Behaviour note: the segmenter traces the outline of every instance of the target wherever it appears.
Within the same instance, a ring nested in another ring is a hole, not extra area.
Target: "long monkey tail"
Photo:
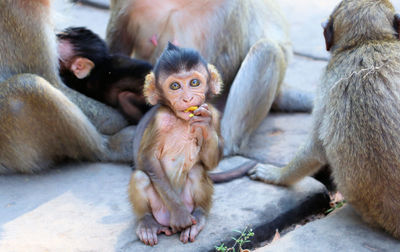
[[[252,160],[250,160],[237,167],[230,170],[219,172],[214,173],[210,173],[208,174],[211,179],[214,183],[222,183],[226,182],[242,177],[252,168],[257,164],[257,162]]]

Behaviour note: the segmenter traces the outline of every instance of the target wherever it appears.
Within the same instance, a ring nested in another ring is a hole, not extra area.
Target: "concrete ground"
[[[322,211],[328,200],[325,187],[314,179],[307,178],[292,188],[285,188],[269,185],[243,178],[229,183],[216,185],[214,204],[206,226],[195,243],[185,245],[180,243],[177,235],[169,237],[161,236],[158,246],[152,248],[146,247],[139,242],[134,232],[134,219],[127,197],[127,185],[131,171],[129,165],[90,163],[92,164],[68,164],[38,175],[22,175],[0,176],[0,251],[213,251],[214,246],[231,242],[231,237],[237,234],[232,230],[242,230],[249,226],[256,232],[249,247],[257,247],[261,242],[271,238],[274,232],[299,221],[308,215]],[[272,244],[259,249],[263,251],[334,251],[340,249],[347,251],[400,251],[400,243],[378,230],[371,229],[361,222],[351,207],[347,206],[324,219],[316,221],[295,230]],[[293,43],[295,53],[288,69],[285,81],[286,85],[314,92],[321,73],[326,64],[324,60],[314,60],[300,55],[307,54],[322,58],[329,57],[324,48],[324,43],[320,23],[326,18],[339,0],[278,0],[291,26]],[[251,146],[253,152],[263,153],[263,162],[271,162],[282,164],[288,163],[308,134],[311,122],[309,114],[289,114],[275,113],[269,115],[254,136]],[[68,26],[86,26],[104,37],[109,11],[67,4],[67,0],[54,0],[56,25],[59,30]],[[242,162],[244,158],[236,157],[224,161],[221,165],[225,167]],[[400,2],[396,0],[395,5],[400,11]],[[107,0],[94,0],[100,2],[107,2]]]

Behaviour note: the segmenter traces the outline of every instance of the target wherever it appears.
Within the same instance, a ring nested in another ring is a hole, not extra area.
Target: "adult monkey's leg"
[[[225,142],[224,155],[228,155],[241,154],[241,150],[248,145],[250,137],[267,115],[278,92],[285,73],[287,64],[284,53],[279,45],[270,40],[262,39],[252,46],[244,60],[235,78],[231,87],[221,123],[221,130]]]
[[[30,74],[18,74],[0,84],[0,132],[3,132],[0,136],[0,173],[19,172],[34,172],[51,167],[54,163],[59,162],[66,158],[81,160],[110,160],[116,155],[105,148],[106,141],[77,106],[73,103],[61,92],[44,79],[36,75]]]
[[[129,125],[121,113],[120,113],[115,109],[109,106],[88,97],[68,87],[63,84],[60,84],[59,88],[71,101],[75,103],[90,120],[99,131],[103,134],[108,135],[112,135],[118,132],[122,129]]]

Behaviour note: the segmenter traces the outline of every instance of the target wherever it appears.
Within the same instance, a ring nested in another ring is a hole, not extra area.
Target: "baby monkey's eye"
[[[178,90],[181,86],[179,83],[175,82],[174,82],[170,84],[170,89],[174,90]]]
[[[190,86],[195,87],[196,87],[200,85],[200,81],[198,79],[194,79],[190,81]]]

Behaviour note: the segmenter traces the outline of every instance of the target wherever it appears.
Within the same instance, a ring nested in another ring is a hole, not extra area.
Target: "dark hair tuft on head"
[[[182,70],[189,71],[194,67],[200,64],[207,68],[207,64],[203,57],[199,54],[196,50],[187,48],[182,48],[175,45],[170,42],[169,41],[167,46],[164,50],[157,62],[154,68],[154,72],[157,80],[160,73],[164,73],[167,75],[171,75],[171,74],[180,72]]]
[[[168,50],[179,50],[179,48],[175,45],[169,41],[168,40],[167,49]]]
[[[62,32],[56,35],[59,40],[67,40],[72,44],[75,54],[79,56],[87,58],[91,60],[96,64],[109,60],[108,55],[109,55],[106,43],[96,34],[90,30],[84,27],[69,27]]]

